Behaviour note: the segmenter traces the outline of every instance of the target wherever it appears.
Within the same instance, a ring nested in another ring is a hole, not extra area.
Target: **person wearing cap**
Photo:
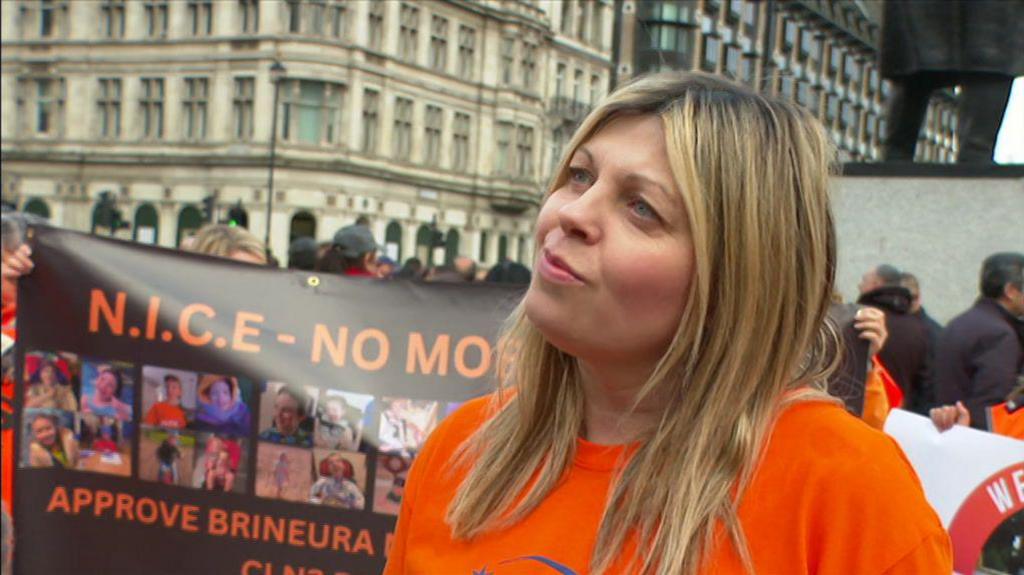
[[[335,234],[333,248],[340,257],[340,268],[343,275],[353,277],[376,277],[377,260],[376,255],[378,247],[370,230],[365,226],[358,224],[354,224],[342,228]]]
[[[313,271],[316,266],[318,251],[318,244],[313,238],[306,236],[297,238],[290,244],[288,252],[288,268],[309,271]]]

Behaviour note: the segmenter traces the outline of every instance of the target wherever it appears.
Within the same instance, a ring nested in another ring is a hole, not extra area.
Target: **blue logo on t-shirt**
[[[550,568],[556,573],[563,575],[577,575],[575,571],[568,567],[548,558],[541,556],[525,556],[503,561],[498,566],[510,563],[524,561],[536,562]],[[473,571],[472,575],[497,575],[496,572],[488,570],[486,565],[482,569]]]

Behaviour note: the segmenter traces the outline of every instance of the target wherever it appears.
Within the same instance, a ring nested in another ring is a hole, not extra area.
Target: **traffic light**
[[[235,205],[231,207],[228,213],[228,226],[236,227],[248,228],[248,216],[246,211],[242,206],[240,199]]]
[[[215,212],[216,208],[215,203],[216,199],[213,194],[202,199],[202,210],[203,222],[210,223],[214,221]]]

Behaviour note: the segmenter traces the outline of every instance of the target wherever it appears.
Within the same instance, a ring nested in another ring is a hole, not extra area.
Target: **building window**
[[[535,73],[537,52],[537,45],[530,42],[524,42],[522,46],[521,65],[522,87],[527,90],[534,88]]]
[[[475,29],[464,26],[459,26],[459,60],[458,65],[460,77],[466,80],[471,80],[474,75],[475,43],[476,35]]]
[[[567,66],[563,63],[558,63],[556,66],[555,91],[555,98],[562,98],[566,93],[566,82]]]
[[[560,29],[562,34],[568,35],[571,33],[572,23],[571,13],[573,5],[572,0],[566,0],[561,3],[561,8]]]
[[[729,76],[735,79],[740,79],[740,63],[742,55],[739,46],[729,45],[725,49],[725,70]]]
[[[829,94],[826,97],[826,125],[831,128],[838,114],[839,105],[839,101],[836,96]]]
[[[323,36],[326,28],[326,0],[308,0],[307,3],[305,13],[307,20],[305,28],[306,32],[314,36]]]
[[[789,18],[783,18],[783,30],[781,46],[781,52],[787,55],[791,53],[798,39],[798,28],[795,22]]]
[[[721,44],[719,38],[709,35],[705,35],[703,39],[703,46],[702,69],[711,72],[716,72],[720,57]]]
[[[660,25],[656,24],[649,28],[651,47],[659,50],[685,53],[689,51],[690,41],[692,34],[689,28],[681,27],[674,25]]]
[[[604,28],[603,21],[604,8],[602,4],[595,2],[591,8],[590,38],[589,40],[590,44],[599,48],[604,48],[603,35]]]
[[[761,7],[761,3],[748,0],[743,6],[742,29],[743,33],[749,38],[754,39],[757,37],[759,20]]]
[[[97,104],[99,120],[99,138],[119,138],[121,131],[121,80],[113,78],[99,78],[99,91],[97,99]]]
[[[583,70],[577,69],[574,71],[573,84],[572,99],[574,103],[580,103],[582,99],[583,81],[584,75]]]
[[[855,96],[860,89],[861,71],[861,65],[853,54],[847,54],[843,69],[843,76],[844,82]]]
[[[829,76],[833,81],[838,82],[841,65],[844,55],[842,49],[836,46],[832,46],[830,49],[829,62]]]
[[[108,38],[123,38],[125,27],[125,5],[124,0],[104,0],[100,8],[101,12],[100,16],[101,36]]]
[[[550,171],[552,173],[558,168],[566,141],[565,129],[561,126],[555,128],[552,132],[551,146]]]
[[[42,78],[31,81],[34,89],[35,95],[34,134],[48,136],[54,136],[58,134],[63,117],[63,105],[64,80],[57,78]]]
[[[591,75],[590,84],[589,104],[591,107],[596,106],[602,95],[601,93],[600,76],[595,74]]]
[[[517,160],[517,174],[521,177],[528,178],[532,176],[533,164],[534,129],[527,126],[519,126],[516,144],[517,148],[516,152]]]
[[[587,39],[587,30],[588,18],[587,14],[593,4],[590,2],[575,2],[577,20],[575,28],[576,37],[581,41]]]
[[[212,32],[212,0],[188,0],[187,10],[189,26],[192,36],[209,36]]]
[[[54,33],[54,7],[52,2],[48,0],[43,0],[39,7],[39,37],[51,37]]]
[[[47,38],[56,37],[66,33],[67,29],[67,0],[34,0],[20,2],[18,21],[24,25],[17,27],[24,37],[28,37],[34,34],[41,38]],[[16,3],[4,1],[4,6]]]
[[[454,116],[453,127],[452,168],[458,172],[467,168],[469,160],[470,140],[470,116],[467,114],[456,112]]]
[[[234,96],[233,101],[234,123],[234,135],[236,139],[246,141],[252,139],[253,133],[254,103],[254,78],[248,77],[234,78]]]
[[[704,0],[704,5],[703,9],[704,15],[712,19],[713,20],[717,20],[721,7],[721,0]]]
[[[418,38],[419,8],[410,4],[402,3],[400,10],[400,26],[399,53],[400,57],[409,62],[415,62]]]
[[[742,0],[727,0],[726,20],[731,23],[738,22],[742,16]]]
[[[411,154],[412,140],[413,110],[413,100],[401,97],[396,97],[395,99],[393,139],[392,144],[393,158],[404,160],[408,160]]]
[[[512,165],[511,156],[513,152],[511,147],[512,143],[513,124],[509,122],[499,122],[497,125],[497,135],[496,139],[497,143],[495,162],[495,174],[505,176],[510,175],[510,170]]]
[[[286,0],[286,20],[288,25],[287,32],[296,34],[301,32],[302,24],[302,5],[301,0]]]
[[[809,107],[810,99],[810,90],[809,83],[805,81],[798,81],[796,84],[796,99],[798,103],[806,107]]]
[[[368,18],[368,44],[370,48],[378,51],[382,49],[383,37],[383,28],[385,12],[385,6],[383,2],[372,2],[369,7]]]
[[[816,72],[821,61],[822,55],[822,48],[821,39],[813,29],[805,29],[801,32],[800,51],[800,60],[805,63],[807,70]]]
[[[185,88],[182,100],[183,108],[183,128],[185,140],[205,140],[207,119],[208,93],[208,78],[185,78]]]
[[[242,33],[254,34],[258,32],[259,26],[259,0],[238,0],[238,11],[240,22],[240,29]]]
[[[780,84],[779,93],[789,99],[793,99],[795,91],[794,84],[794,78],[787,73],[784,73],[779,79]]]
[[[429,66],[436,70],[443,71],[446,69],[448,44],[448,19],[437,15],[433,15],[431,21],[431,33],[429,59]]]
[[[142,89],[140,99],[141,135],[143,139],[159,139],[163,137],[164,112],[164,80],[159,78],[141,78]]]
[[[145,29],[147,37],[152,38],[165,38],[167,35],[168,23],[168,4],[166,0],[148,0],[144,6]]]
[[[282,134],[283,140],[309,144],[335,144],[339,141],[340,121],[340,111],[343,107],[344,93],[344,85],[320,81],[292,80],[286,82],[283,87],[283,112]]]
[[[443,111],[440,107],[428,105],[425,110],[424,135],[424,164],[431,166],[438,166],[440,162],[441,139],[443,122]]]
[[[328,8],[327,22],[329,23],[331,36],[335,38],[344,39],[348,38],[348,15],[346,3],[339,1],[334,1]]]
[[[365,153],[372,154],[377,153],[378,113],[379,99],[379,95],[377,91],[366,89],[363,94],[362,109],[362,149]]]
[[[742,81],[748,85],[752,86],[756,83],[757,69],[757,62],[755,58],[747,56],[742,58]]]
[[[503,37],[500,48],[501,64],[501,80],[503,85],[508,86],[512,84],[513,70],[515,58],[515,42],[513,38],[509,37]]]

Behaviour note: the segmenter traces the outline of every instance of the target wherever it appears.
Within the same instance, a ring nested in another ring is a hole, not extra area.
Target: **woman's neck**
[[[646,431],[652,427],[661,415],[661,403],[657,397],[648,396],[638,405],[634,407],[638,394],[654,369],[651,365],[588,363],[581,360],[579,364],[581,381],[584,397],[584,423],[583,436],[586,440],[600,444],[620,444],[635,441]]]

